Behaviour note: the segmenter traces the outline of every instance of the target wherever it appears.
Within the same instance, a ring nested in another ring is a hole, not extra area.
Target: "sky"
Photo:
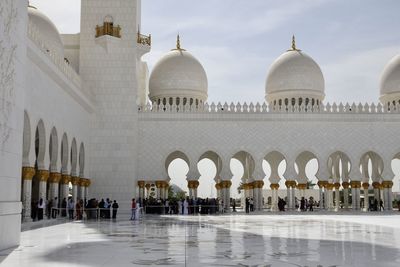
[[[290,47],[292,34],[296,36],[297,47],[312,57],[321,67],[325,80],[325,102],[378,102],[380,76],[385,65],[391,58],[400,53],[400,15],[400,1],[396,0],[287,0],[283,1],[261,0],[206,0],[198,1],[176,0],[142,0],[142,17],[141,28],[142,34],[152,34],[152,51],[142,58],[147,61],[150,71],[160,57],[175,46],[177,32],[181,37],[181,45],[195,56],[201,62],[207,73],[209,85],[208,90],[208,102],[264,102],[265,82],[268,70],[275,59]],[[51,18],[61,33],[79,33],[80,0],[30,0],[31,4],[35,6]]]

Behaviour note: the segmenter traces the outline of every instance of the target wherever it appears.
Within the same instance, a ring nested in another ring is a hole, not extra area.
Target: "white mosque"
[[[138,32],[141,16],[140,0],[81,0],[81,31],[77,34],[61,34],[47,16],[24,0],[1,0],[0,6],[0,250],[18,244],[21,222],[29,220],[31,203],[41,199],[67,198],[71,184],[73,199],[107,196],[120,201],[121,207],[127,209],[132,196],[144,198],[152,187],[156,187],[157,197],[165,199],[169,184],[168,166],[177,158],[184,160],[188,166],[187,180],[190,197],[196,197],[199,184],[198,162],[206,158],[214,162],[217,170],[214,180],[218,195],[228,207],[232,188],[230,164],[231,159],[239,160],[245,169],[241,180],[245,195],[253,197],[256,209],[262,208],[262,189],[267,181],[272,191],[272,210],[276,209],[279,186],[287,189],[288,209],[294,209],[295,193],[303,197],[309,180],[305,170],[309,160],[318,160],[317,178],[323,209],[336,210],[340,201],[346,209],[360,210],[360,199],[373,189],[376,198],[383,200],[385,207],[392,210],[392,190],[394,175],[391,166],[392,159],[400,158],[400,55],[395,55],[383,70],[380,89],[380,99],[375,104],[325,103],[324,75],[315,60],[296,47],[294,38],[289,49],[282,43],[282,54],[270,65],[265,86],[265,100],[260,99],[260,103],[207,103],[208,83],[206,71],[197,59],[177,41],[156,64],[150,74],[142,56],[151,51],[151,37]],[[264,160],[269,163],[271,172],[266,179],[262,166]],[[286,171],[280,175],[277,170],[282,162],[286,162]]]

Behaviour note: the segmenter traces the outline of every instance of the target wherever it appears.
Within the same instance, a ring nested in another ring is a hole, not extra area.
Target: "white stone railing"
[[[91,97],[91,93],[89,90],[85,90],[82,86],[82,82],[80,77],[78,73],[74,70],[64,58],[64,57],[58,54],[54,51],[49,50],[46,46],[41,35],[39,30],[32,23],[28,23],[28,36],[37,46],[54,64],[65,76],[67,78],[80,90],[87,95]]]
[[[153,105],[149,104],[146,106],[139,107],[139,112],[144,113],[324,113],[363,114],[370,114],[391,113],[400,114],[400,105],[395,105],[369,104],[348,104],[350,103],[345,104],[327,103],[326,105],[322,104],[311,106],[299,105],[279,106],[268,105],[265,103],[262,104],[258,103],[254,104],[240,103],[223,104],[219,103],[218,104],[212,103],[210,104],[206,103],[198,106],[194,105],[178,105],[180,106],[172,105]]]

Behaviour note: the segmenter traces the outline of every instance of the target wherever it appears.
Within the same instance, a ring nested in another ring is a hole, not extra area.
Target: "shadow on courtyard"
[[[90,266],[96,266],[110,264],[117,266],[184,266],[186,260],[187,266],[313,266],[399,266],[400,252],[399,248],[374,244],[373,239],[356,242],[346,240],[346,235],[364,230],[355,226],[335,230],[337,234],[343,236],[342,240],[319,240],[311,238],[279,237],[266,234],[256,234],[247,232],[245,228],[251,228],[257,224],[244,225],[241,231],[226,229],[217,224],[213,224],[203,220],[195,221],[188,221],[175,217],[157,217],[153,216],[139,222],[120,221],[116,222],[86,223],[86,227],[94,229],[102,234],[102,240],[91,242],[79,242],[71,243],[66,247],[49,251],[44,257],[44,261]],[[381,232],[370,232],[366,234],[372,237],[381,235],[385,238],[394,238],[394,229],[381,227]],[[285,231],[291,231],[290,224]],[[291,225],[291,227],[301,227],[301,225]],[[322,231],[330,231],[329,228]]]

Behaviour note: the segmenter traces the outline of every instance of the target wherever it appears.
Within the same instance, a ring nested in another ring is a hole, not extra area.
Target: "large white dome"
[[[186,104],[186,101],[190,101],[190,104],[194,103],[197,99],[197,102],[206,102],[208,95],[208,85],[207,76],[203,67],[199,61],[188,52],[180,48],[178,48],[170,51],[160,59],[154,67],[149,80],[149,96],[152,102],[167,102],[171,104],[169,99],[173,100],[175,104]]]
[[[298,50],[294,47],[290,50],[289,50],[284,53],[274,61],[267,76],[265,93],[266,93],[265,97],[267,102],[271,103],[276,100],[306,98],[318,100],[318,102],[323,100],[325,96],[324,89],[324,78],[321,70],[317,63],[310,57],[302,51]]]
[[[397,55],[389,61],[389,62],[385,67],[382,74],[381,78],[380,91],[380,99],[383,104],[387,104],[388,102],[392,103],[394,102],[400,104],[400,55]]]
[[[41,12],[36,9],[35,7],[29,6],[28,11],[29,22],[34,26],[40,36],[44,40],[42,40],[44,44],[48,50],[56,53],[61,56],[64,56],[64,49],[62,41],[59,32],[53,22],[45,15]]]

